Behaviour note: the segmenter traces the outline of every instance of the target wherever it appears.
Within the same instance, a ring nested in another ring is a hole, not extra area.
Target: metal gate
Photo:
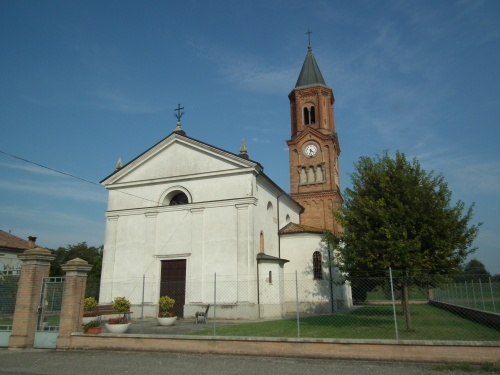
[[[12,330],[13,318],[15,308],[17,292],[19,280],[19,270],[5,270],[0,272],[0,347],[7,347],[10,335]]]
[[[59,331],[59,324],[62,305],[63,288],[64,282],[64,277],[46,277],[43,278],[38,309],[38,314],[34,345],[35,348],[56,348],[56,344]]]

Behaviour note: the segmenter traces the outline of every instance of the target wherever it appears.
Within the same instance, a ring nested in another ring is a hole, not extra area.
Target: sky
[[[350,186],[349,176],[359,158],[399,150],[410,158],[417,157],[424,169],[443,174],[453,195],[453,202],[475,203],[473,223],[484,222],[475,244],[479,249],[471,256],[483,262],[492,274],[500,273],[500,125],[500,2],[493,0],[435,0],[340,1],[332,0],[204,1],[30,1],[20,0],[0,2],[0,152],[0,229],[22,238],[35,234],[39,245],[53,249],[85,241],[95,247],[104,243],[107,190],[98,183],[113,171],[120,156],[125,164],[170,134],[175,128],[174,107],[184,106],[183,127],[188,136],[237,154],[243,138],[246,142],[250,158],[263,164],[266,174],[286,191],[290,192],[287,141],[290,137],[289,93],[294,87],[308,48],[307,29],[311,29],[311,45],[326,83],[334,90],[336,125],[341,148],[340,160],[342,189]],[[95,183],[91,184],[8,156],[4,152]]]

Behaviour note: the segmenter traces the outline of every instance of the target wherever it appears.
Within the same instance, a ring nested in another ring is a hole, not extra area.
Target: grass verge
[[[300,319],[300,337],[307,338],[337,338],[360,339],[396,339],[392,306],[367,305],[347,314],[323,315]],[[476,341],[500,341],[500,327],[497,329],[473,322],[441,309],[428,305],[411,305],[411,314],[414,328],[410,331],[405,330],[406,325],[401,306],[397,306],[397,316],[399,339],[410,340],[453,340]],[[279,337],[298,337],[298,328],[296,319],[283,319],[281,320],[217,327],[216,332],[217,336]],[[192,335],[213,335],[213,328],[192,333]]]
[[[485,363],[480,365],[476,365],[464,363],[451,363],[449,364],[436,366],[431,369],[438,371],[452,371],[473,372],[496,373],[500,373],[500,364],[498,363],[494,364],[490,363]]]

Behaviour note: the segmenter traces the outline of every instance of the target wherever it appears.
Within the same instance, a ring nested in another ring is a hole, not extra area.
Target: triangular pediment
[[[149,181],[186,176],[193,176],[210,173],[235,170],[241,168],[260,168],[259,164],[250,160],[244,159],[234,154],[185,136],[174,133],[157,144],[100,182],[105,185]]]

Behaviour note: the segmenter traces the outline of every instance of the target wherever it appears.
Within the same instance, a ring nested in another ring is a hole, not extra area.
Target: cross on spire
[[[180,121],[180,119],[184,113],[185,112],[180,113],[181,110],[185,108],[184,107],[180,107],[180,104],[178,104],[178,108],[174,109],[174,113],[176,110],[178,113],[173,115],[178,119],[176,120]]]
[[[310,38],[310,34],[312,33],[309,29],[308,27],[308,32],[304,33],[308,35],[308,39],[309,47],[311,45]]]

